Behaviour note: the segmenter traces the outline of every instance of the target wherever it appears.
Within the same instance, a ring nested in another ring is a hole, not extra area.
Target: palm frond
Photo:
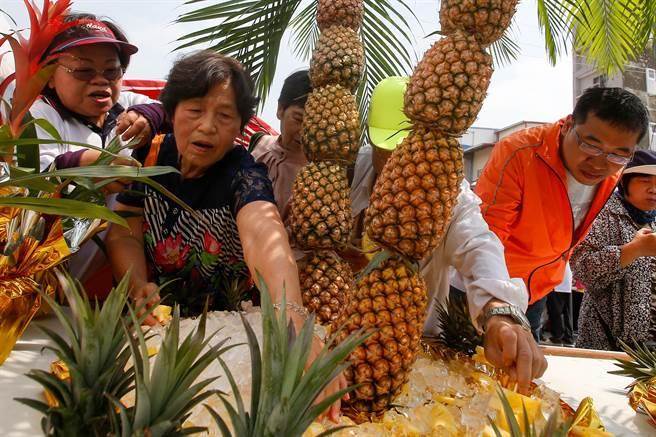
[[[186,13],[178,17],[177,22],[204,22],[219,19],[218,23],[184,36],[177,40],[182,43],[176,49],[208,44],[207,48],[235,57],[241,62],[254,78],[258,95],[265,101],[274,78],[283,36],[302,0],[251,0],[223,2]],[[193,0],[184,4],[197,3]]]
[[[308,62],[320,33],[315,20],[317,0],[312,0],[305,4],[300,0],[283,1],[271,0],[235,0],[205,7],[183,14],[178,18],[177,22],[204,22],[216,19],[217,23],[179,38],[180,45],[176,49],[202,45],[239,59],[255,79],[257,92],[264,103],[274,79],[283,35],[287,29],[292,31],[292,49],[295,55]],[[406,0],[364,0],[364,14],[361,32],[366,54],[366,65],[363,83],[358,94],[362,117],[366,119],[368,101],[372,90],[379,81],[389,76],[409,74],[417,58],[413,50],[414,40],[412,29],[420,24]],[[190,0],[187,5],[198,3],[206,0]]]
[[[495,68],[496,67],[501,67],[509,65],[520,57],[521,53],[521,48],[517,41],[517,36],[515,22],[514,20],[510,27],[499,40],[490,45],[489,50],[493,58]]]

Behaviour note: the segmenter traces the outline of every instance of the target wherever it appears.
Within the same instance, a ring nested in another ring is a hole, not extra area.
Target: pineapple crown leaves
[[[126,303],[129,280],[127,275],[110,293],[102,309],[93,309],[86,295],[81,294],[76,283],[69,276],[64,291],[71,306],[70,316],[49,296],[42,292],[42,297],[51,307],[63,327],[67,340],[50,329],[43,326],[39,327],[54,343],[55,347],[44,347],[53,351],[68,366],[71,376],[70,381],[60,381],[52,374],[39,370],[31,370],[27,376],[36,381],[50,391],[59,403],[59,407],[51,408],[39,401],[27,399],[16,400],[45,413],[46,417],[42,423],[45,434],[49,435],[58,430],[67,429],[80,435],[88,435],[105,428],[107,415],[111,413],[111,405],[103,395],[107,394],[120,398],[130,391],[134,376],[132,369],[125,370],[129,357],[129,350],[125,347],[127,341],[121,325],[121,313]]]
[[[539,434],[534,424],[530,422],[525,404],[522,402],[523,414],[523,430],[520,426],[511,405],[502,388],[499,385],[497,392],[500,399],[509,431],[510,437],[566,437],[571,427],[569,422],[561,423],[559,411],[554,412],[548,419],[546,427]],[[503,433],[489,415],[488,419],[496,437],[503,437]]]
[[[261,293],[263,325],[263,343],[261,349],[254,331],[246,319],[241,317],[247,334],[252,366],[251,405],[249,414],[245,410],[243,400],[235,381],[224,362],[219,360],[226,371],[236,402],[235,409],[224,394],[219,395],[228,412],[234,431],[231,435],[226,421],[206,405],[224,436],[301,436],[314,420],[333,403],[354,387],[344,389],[313,405],[322,390],[348,366],[346,359],[351,351],[368,337],[360,333],[354,334],[336,346],[334,336],[309,367],[305,369],[311,347],[314,319],[311,315],[298,334],[287,318],[285,293],[277,317],[266,285],[258,274]]]
[[[171,323],[166,329],[160,350],[151,369],[145,336],[140,330],[136,330],[136,336],[131,336],[128,325],[124,322],[124,329],[129,339],[129,344],[135,367],[136,395],[135,406],[128,409],[115,397],[110,398],[119,411],[120,423],[120,435],[126,437],[143,434],[153,436],[189,434],[205,430],[201,428],[180,428],[193,408],[215,392],[204,390],[219,377],[213,377],[197,381],[202,372],[216,359],[236,345],[224,346],[229,337],[210,345],[218,331],[206,336],[207,304],[195,331],[191,333],[180,343],[179,339],[180,327],[180,308],[176,305]],[[139,323],[134,309],[128,305],[130,316],[133,326]]]
[[[452,294],[443,304],[437,305],[436,309],[437,315],[437,323],[440,329],[438,340],[441,344],[471,356],[476,352],[476,346],[483,346],[483,338],[472,324],[467,303],[466,296],[462,293]]]
[[[621,369],[608,372],[617,375],[627,376],[636,379],[633,383],[628,386],[631,387],[638,383],[645,383],[656,376],[656,351],[649,349],[646,345],[642,345],[634,340],[634,349],[622,340],[619,339],[620,347],[630,356],[633,361],[625,360],[619,360],[614,364]]]

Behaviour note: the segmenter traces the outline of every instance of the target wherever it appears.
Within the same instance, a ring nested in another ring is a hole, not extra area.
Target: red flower
[[[182,235],[177,235],[174,239],[171,235],[163,241],[158,241],[154,248],[155,256],[155,263],[165,272],[169,273],[181,270],[185,266],[190,250],[190,245],[182,245]]]
[[[203,248],[205,252],[211,255],[217,255],[221,253],[222,244],[214,238],[212,234],[208,231],[205,231],[203,242]]]
[[[16,138],[20,135],[24,128],[21,124],[26,113],[37,98],[53,73],[56,65],[50,63],[56,56],[43,58],[47,49],[57,35],[67,29],[80,23],[79,21],[64,22],[64,18],[69,12],[71,0],[44,0],[42,10],[38,9],[31,1],[25,0],[30,20],[30,34],[29,39],[24,38],[19,32],[15,32],[0,36],[0,45],[7,42],[11,47],[15,65],[15,73],[8,76],[0,85],[0,96],[4,93],[10,82],[15,81],[15,87],[10,115],[7,122],[11,134]]]

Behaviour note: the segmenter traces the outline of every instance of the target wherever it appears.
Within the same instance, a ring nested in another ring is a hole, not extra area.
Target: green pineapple
[[[316,405],[313,403],[325,387],[349,365],[345,360],[351,352],[368,338],[359,331],[338,344],[331,340],[308,369],[304,370],[312,343],[314,316],[308,318],[298,335],[288,320],[285,309],[286,305],[284,297],[277,317],[266,286],[260,279],[260,287],[262,299],[263,333],[262,350],[250,324],[242,317],[247,334],[252,366],[251,406],[247,413],[235,380],[223,360],[219,359],[229,380],[237,406],[232,405],[225,394],[218,393],[228,412],[233,431],[228,427],[228,423],[207,405],[224,437],[271,437],[275,436],[300,437],[313,421],[334,402],[354,387],[337,392]],[[344,427],[336,427],[325,434],[334,433]]]
[[[644,345],[634,342],[635,349],[630,347],[629,345],[621,340],[619,341],[621,348],[631,357],[633,361],[623,360],[619,360],[614,364],[621,369],[612,371],[608,373],[630,377],[636,380],[634,383],[646,383],[656,376],[656,352]]]
[[[121,315],[127,301],[128,279],[124,278],[112,291],[101,308],[93,308],[85,294],[79,292],[76,284],[69,277],[64,291],[71,308],[70,317],[63,308],[47,295],[43,294],[43,298],[50,306],[64,328],[67,340],[43,325],[39,328],[55,343],[55,347],[49,347],[67,366],[71,376],[70,381],[62,381],[44,370],[31,370],[27,375],[49,391],[57,401],[58,406],[52,408],[43,402],[31,399],[17,399],[18,401],[43,412],[42,428],[46,436],[105,436],[110,428],[113,407],[107,395],[119,399],[129,392],[134,380],[134,368],[126,369],[130,355]]]

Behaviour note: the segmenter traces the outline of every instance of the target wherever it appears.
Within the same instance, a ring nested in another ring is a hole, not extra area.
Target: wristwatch
[[[521,309],[514,305],[509,304],[502,306],[494,307],[490,309],[485,312],[482,325],[484,330],[489,319],[493,316],[505,316],[510,318],[524,329],[529,332],[531,331],[530,323],[525,314],[521,310]]]

